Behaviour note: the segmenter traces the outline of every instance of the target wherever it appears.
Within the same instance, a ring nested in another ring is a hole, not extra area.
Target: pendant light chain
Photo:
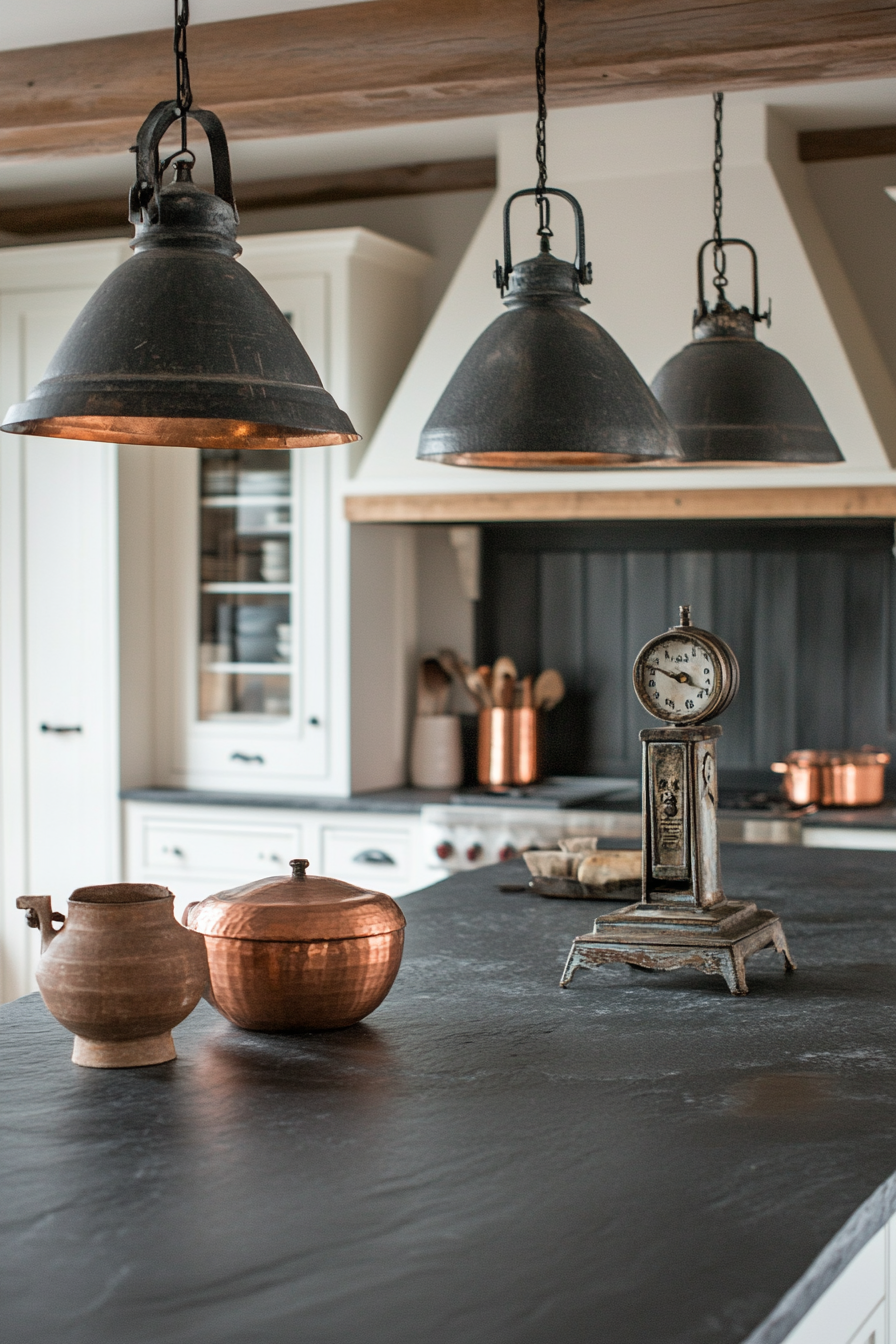
[[[181,128],[181,152],[187,151],[187,115],[192,103],[192,96],[187,51],[187,28],[189,21],[189,0],[174,0],[174,47],[176,71],[176,99]]]
[[[538,170],[537,189],[535,199],[539,209],[539,227],[537,231],[541,239],[542,251],[549,251],[548,239],[553,236],[550,227],[550,200],[543,192],[547,184],[546,133],[547,108],[546,101],[546,55],[547,27],[545,13],[545,0],[537,0],[538,24],[538,40],[535,57],[537,102],[536,141],[536,159]]]
[[[713,282],[721,302],[725,297],[724,291],[728,283],[726,275],[726,257],[723,245],[722,219],[723,193],[721,176],[723,159],[722,125],[724,92],[713,93],[715,133],[715,148],[713,164],[713,207],[714,221],[713,244],[713,259],[715,274]]]

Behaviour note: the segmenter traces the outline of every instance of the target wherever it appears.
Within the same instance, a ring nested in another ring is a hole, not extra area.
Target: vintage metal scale
[[[626,963],[653,971],[688,967],[723,976],[732,994],[748,993],[744,962],[754,953],[770,945],[783,955],[787,971],[795,969],[779,917],[751,902],[727,900],[722,889],[717,829],[716,743],[723,729],[705,721],[721,713],[732,702],[739,684],[739,668],[734,654],[721,639],[692,625],[689,606],[680,607],[680,624],[649,641],[637,656],[633,671],[634,689],[648,712],[674,726],[642,730],[642,901],[596,919],[593,932],[575,938],[560,984],[567,987],[579,966],[596,967],[606,963]]]

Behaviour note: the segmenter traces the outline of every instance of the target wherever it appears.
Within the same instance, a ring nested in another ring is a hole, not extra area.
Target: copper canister
[[[401,909],[390,897],[331,878],[305,876],[308,860],[292,860],[292,877],[276,876],[222,892],[186,907],[181,922],[205,936],[210,978],[207,1000],[236,1026],[259,1031],[299,1031],[337,1028],[354,1024],[372,1012],[388,994],[400,966],[405,923]]]
[[[541,776],[541,711],[533,707],[523,706],[512,709],[512,780],[515,785],[527,785],[537,782]]]
[[[486,787],[498,787],[511,785],[514,781],[513,768],[513,717],[516,711],[509,708],[488,708],[480,711],[478,721],[478,733],[477,774],[479,783]]]
[[[822,772],[823,778],[822,805],[827,806],[854,807],[879,805],[883,801],[885,788],[884,767],[890,762],[891,756],[885,752],[878,752],[869,746],[859,751],[830,753]]]

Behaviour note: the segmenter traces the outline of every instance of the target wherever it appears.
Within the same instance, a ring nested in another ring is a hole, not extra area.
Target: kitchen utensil
[[[19,896],[16,907],[27,911],[29,926],[41,929],[42,951],[35,975],[46,1007],[64,1027],[75,1035],[72,1062],[91,1067],[132,1067],[162,1063],[177,1057],[170,1030],[191,1013],[208,984],[208,966],[203,941],[174,920],[172,892],[160,885],[123,883],[79,888],[72,893],[66,917],[52,911],[52,896]]]
[[[480,709],[492,708],[493,702],[490,689],[480,670],[474,668],[458,656],[458,664],[462,671],[463,679],[468,691]]]
[[[463,765],[460,716],[441,713],[420,715],[415,718],[412,734],[410,761],[410,777],[412,785],[419,788],[454,789],[463,782]]]
[[[510,675],[505,673],[496,680],[493,673],[492,683],[493,693],[496,705],[508,709],[513,707],[515,690],[515,679]]]
[[[554,669],[546,669],[540,673],[534,684],[533,697],[535,707],[547,711],[552,710],[565,696],[565,684],[560,673]]]
[[[477,776],[480,784],[487,787],[501,787],[513,784],[512,723],[514,710],[506,708],[495,707],[481,710],[478,719]]]
[[[531,708],[534,706],[533,693],[533,678],[531,674],[527,674],[522,680],[519,685],[520,693],[520,707],[525,708]]]
[[[429,657],[421,661],[418,671],[417,716],[436,715],[444,715],[451,686],[451,678],[437,658]]]
[[[386,997],[398,971],[402,955],[405,919],[398,905],[387,896],[327,877],[306,875],[308,860],[291,860],[292,875],[272,877],[224,891],[186,907],[182,917],[186,926],[205,935],[210,973],[209,1002],[236,1026],[259,1031],[297,1031],[330,1029],[352,1025],[371,1013]]]
[[[512,709],[512,783],[520,785],[527,785],[537,782],[541,776],[541,761],[542,711],[533,707],[518,706]]]
[[[498,689],[503,685],[505,678],[509,678],[513,687],[516,683],[518,675],[516,666],[513,660],[506,656],[501,656],[495,662],[491,671],[490,685],[497,705],[499,702]]]

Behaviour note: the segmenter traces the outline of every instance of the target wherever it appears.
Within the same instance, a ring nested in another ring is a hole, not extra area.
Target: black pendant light
[[[495,276],[507,309],[476,341],[459,366],[422,431],[417,455],[420,459],[458,465],[496,468],[573,470],[681,460],[681,451],[674,433],[651,392],[624,352],[598,324],[580,311],[586,302],[579,287],[592,282],[591,266],[586,260],[583,214],[578,201],[566,191],[547,187],[545,72],[546,29],[544,0],[538,0],[539,36],[536,59],[538,102],[537,141],[538,186],[513,193],[503,207],[504,264],[496,263]],[[510,212],[513,201],[533,195],[539,211],[540,254],[514,266],[511,255]],[[577,252],[574,264],[551,255],[550,196],[568,201],[576,217]]]
[[[743,239],[722,237],[722,93],[714,94],[715,129],[714,186],[714,234],[698,252],[698,306],[693,319],[694,340],[664,365],[652,383],[653,391],[678,434],[688,465],[771,465],[820,464],[844,461],[841,453],[805,383],[787,358],[755,339],[755,322],[771,322],[771,303],[765,313],[760,312],[757,257],[754,248]],[[752,307],[735,308],[727,301],[726,246],[746,247],[752,261],[753,286]],[[707,248],[712,247],[717,302],[711,309],[704,295],[704,259]]]
[[[134,253],[99,288],[69,330],[42,380],[23,403],[10,407],[2,431],[48,437],[209,448],[278,449],[350,442],[359,439],[349,419],[323,387],[313,365],[286,318],[256,279],[234,260],[240,252],[227,142],[221,122],[213,113],[193,107],[186,53],[188,0],[175,0],[176,100],[158,103],[141,127],[135,148],[137,173],[130,197],[130,219],[135,224]],[[191,183],[192,153],[187,146],[187,117],[197,120],[208,138],[214,174],[214,195]],[[165,131],[179,120],[181,129],[181,149],[160,163],[159,145]],[[175,180],[163,186],[164,171],[174,162]]]

